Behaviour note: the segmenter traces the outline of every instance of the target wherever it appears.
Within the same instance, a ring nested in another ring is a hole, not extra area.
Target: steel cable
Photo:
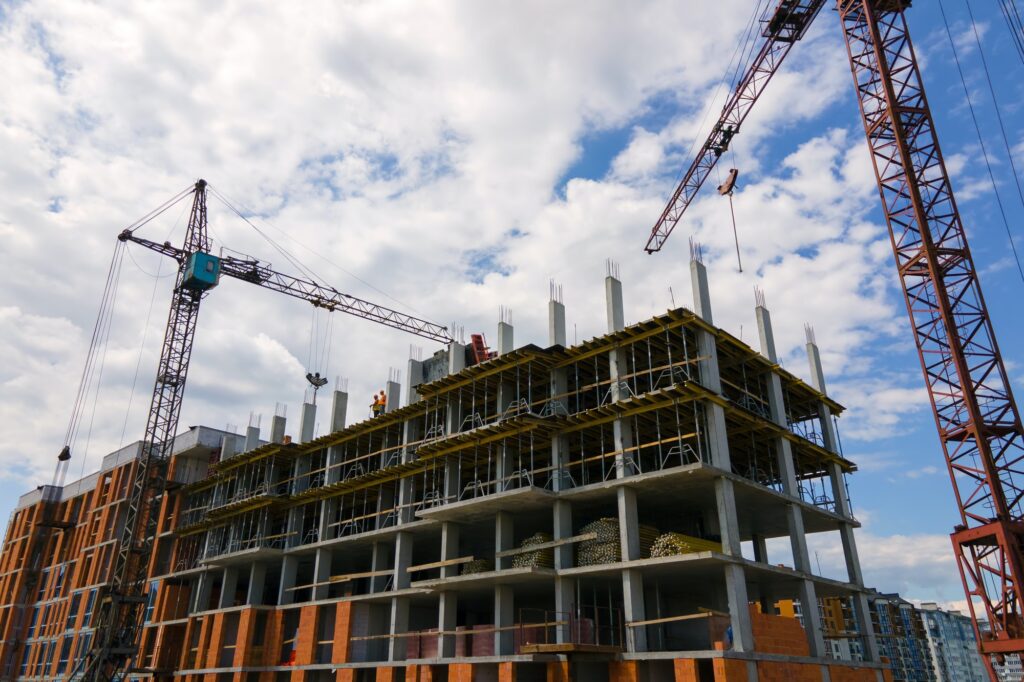
[[[1024,273],[1010,229],[1005,209],[999,193],[990,161],[966,81],[962,67],[942,1],[938,0],[938,4],[944,23],[946,32],[953,54],[971,116],[982,152],[998,207],[1022,283],[1024,283]]]

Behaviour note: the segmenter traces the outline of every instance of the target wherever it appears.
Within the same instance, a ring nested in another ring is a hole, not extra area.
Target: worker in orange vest
[[[386,411],[387,403],[387,399],[385,391],[381,389],[379,401],[380,409],[380,415],[384,414]]]

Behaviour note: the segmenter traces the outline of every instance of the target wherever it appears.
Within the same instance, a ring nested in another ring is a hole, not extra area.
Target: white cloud
[[[0,400],[3,419],[35,434],[31,454],[9,438],[0,443],[0,469],[30,485],[46,474],[60,445],[115,236],[122,227],[201,175],[258,216],[256,223],[332,284],[360,296],[487,332],[499,304],[513,308],[517,341],[546,343],[545,295],[549,276],[564,283],[571,337],[584,338],[603,332],[603,260],[611,255],[621,262],[629,320],[645,319],[676,302],[689,304],[685,238],[691,231],[706,245],[717,323],[753,340],[753,287],[766,289],[782,362],[804,376],[803,323],[817,329],[831,386],[851,407],[844,435],[878,437],[855,427],[878,403],[891,407],[893,431],[916,398],[902,378],[877,381],[863,397],[843,388],[874,368],[863,347],[905,337],[884,227],[868,219],[878,197],[860,130],[823,129],[816,120],[831,104],[849,97],[850,73],[836,52],[842,48],[832,27],[815,28],[769,88],[728,157],[742,169],[735,205],[746,271],[736,273],[726,203],[711,191],[697,200],[663,254],[648,257],[640,250],[695,134],[704,108],[749,10],[748,2],[676,3],[652,1],[644,4],[478,4],[320,3],[297,10],[268,4],[128,6],[22,3],[8,10],[0,34],[0,143],[6,151],[0,162],[0,229],[7,268],[0,302],[17,322],[0,328],[0,347],[9,351]],[[290,402],[293,425],[303,391],[311,316],[308,306],[226,280],[204,303],[181,424],[244,424],[251,410],[269,415],[276,401]],[[86,467],[120,441],[153,284],[158,258],[133,249],[142,273],[127,260]],[[355,420],[392,367],[404,369],[410,343],[433,346],[352,318],[336,319],[329,375],[348,376]],[[556,184],[579,157],[583,135],[608,128],[633,130],[630,143],[598,179],[570,179],[560,194]],[[169,280],[159,281],[125,438],[140,435],[167,303]],[[211,198],[211,232],[217,243],[267,258],[281,271],[294,269],[282,256]],[[180,241],[185,218],[175,209],[141,231],[156,240]],[[672,100],[679,114],[655,132],[638,124],[654,98]],[[764,152],[780,130],[796,138],[800,146],[775,167]]]
[[[857,547],[866,586],[884,592],[897,592],[908,600],[946,602],[962,599],[963,591],[948,534],[930,533],[896,534],[882,534],[865,522],[865,528],[856,531]],[[841,543],[835,533],[808,535],[809,547],[813,561],[820,563],[823,575],[846,580],[845,560]]]

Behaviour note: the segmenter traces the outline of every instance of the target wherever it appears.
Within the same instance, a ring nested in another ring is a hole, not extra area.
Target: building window
[[[74,630],[78,610],[80,606],[82,592],[76,592],[71,597],[69,609],[67,615],[65,626],[65,630]]]
[[[83,616],[82,623],[82,627],[91,627],[91,618],[92,616],[96,598],[97,591],[95,588],[90,591]]]
[[[153,614],[157,592],[157,581],[151,581],[149,587],[144,617],[144,622],[150,622]]]
[[[62,646],[61,644],[60,656],[56,672],[57,675],[62,675],[66,670],[69,660],[72,642],[72,636],[64,636]]]
[[[37,623],[39,616],[39,606],[35,606],[33,610],[26,636],[26,639],[30,639],[34,637]]]

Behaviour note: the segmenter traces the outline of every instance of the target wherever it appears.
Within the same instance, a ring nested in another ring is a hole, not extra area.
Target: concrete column
[[[616,478],[624,478],[639,472],[635,459],[632,423],[624,419],[616,419],[613,423],[613,440],[615,448],[618,453],[615,457]],[[624,329],[624,308],[621,283],[616,277],[608,276],[605,280],[608,332],[613,333]],[[616,349],[610,352],[610,383],[611,400],[617,402],[628,399],[630,394],[620,383],[626,372],[626,357],[624,349]]]
[[[299,443],[307,443],[313,439],[315,434],[316,404],[308,403],[303,403],[300,416],[300,426]]]
[[[221,452],[220,456],[222,461],[229,458],[237,453],[237,448],[238,440],[236,436],[225,436],[221,438]]]
[[[409,612],[408,596],[397,596],[391,601],[390,632],[392,636],[388,641],[389,651],[389,660],[394,661],[406,660],[406,638],[393,636],[408,632]],[[410,584],[410,577],[407,570],[411,564],[413,544],[413,535],[408,532],[398,532],[395,537],[395,543],[393,583],[395,590],[402,590],[408,588]]]
[[[845,521],[838,524],[843,547],[849,582],[859,586],[864,586],[863,575],[859,562],[859,556],[852,522]],[[852,508],[841,467],[838,462],[831,462],[828,467],[837,513],[846,519],[853,519]],[[819,350],[813,339],[813,333],[808,329],[808,337],[806,346],[812,385],[823,394],[827,391]],[[822,402],[818,405],[825,448],[838,455],[839,451],[838,437],[835,431],[830,410],[827,404]]]
[[[371,572],[386,571],[389,567],[389,558],[393,553],[393,549],[389,543],[379,542],[374,542],[372,546],[371,561]],[[385,575],[370,577],[370,592],[376,592],[383,591],[387,581]]]
[[[755,561],[762,563],[769,563],[767,547],[766,541],[764,537],[759,535],[754,535],[752,539]]]
[[[196,590],[194,592],[193,602],[189,612],[196,612],[205,611],[210,608],[210,595],[211,591],[212,575],[211,571],[207,570],[200,574]]]
[[[323,548],[317,548],[315,557],[312,596],[313,600],[327,599],[329,591],[329,581],[332,569],[331,564],[332,560],[330,550]]]
[[[391,600],[390,629],[391,634],[408,632],[409,612],[409,602],[408,597],[396,597]],[[388,661],[402,661],[406,659],[407,645],[407,637],[391,637],[388,641]]]
[[[342,430],[346,427],[347,407],[349,397],[347,391],[335,390],[332,395],[332,405],[330,429],[332,433]]]
[[[251,567],[247,603],[250,605],[259,605],[263,604],[263,597],[266,579],[266,565],[259,562],[254,562]]]
[[[443,634],[439,635],[438,648],[438,657],[453,657],[456,651],[454,634],[444,634],[455,632],[457,620],[457,593],[453,591],[441,591],[439,595],[438,615],[439,613],[438,630]]]
[[[244,449],[247,452],[254,449],[259,446],[260,438],[260,429],[256,426],[247,426]]]
[[[515,464],[513,454],[503,443],[498,452],[496,466],[496,474],[499,492],[512,486],[515,472]],[[498,385],[496,407],[499,415],[503,415],[516,397],[516,387],[512,381],[503,378]],[[513,338],[514,330],[511,324],[503,321],[498,323],[498,351],[499,355],[513,351]],[[520,485],[524,482],[520,480]]]
[[[555,582],[555,610],[561,614],[557,620],[568,620],[562,616],[566,614],[575,615],[576,610],[575,595],[575,580],[570,578],[556,577]],[[553,511],[553,536],[556,541],[573,536],[572,507],[570,502],[560,499],[555,501]],[[554,565],[556,569],[567,569],[573,567],[573,545],[563,545],[555,548],[554,553]],[[569,624],[565,624],[556,628],[556,642],[561,643],[571,642],[572,635]]]
[[[798,586],[801,602],[804,606],[804,627],[812,656],[825,656],[825,648],[815,586],[810,579],[802,579]],[[791,502],[787,507],[787,524],[795,569],[809,575],[813,573],[807,546],[802,507]],[[800,495],[796,477],[796,470],[790,440],[779,436],[776,440],[777,460],[784,492],[791,497],[799,499]],[[773,371],[769,376],[768,387],[768,398],[771,420],[784,429],[788,429],[788,420],[786,416],[781,379],[778,373]],[[755,309],[761,345],[761,353],[773,363],[778,363],[770,314],[765,306],[759,304]]]
[[[458,476],[458,462],[449,459],[445,464],[444,493],[446,502],[453,502],[458,500],[460,483]],[[446,434],[458,433],[463,421],[462,407],[455,396],[449,394],[446,430]],[[466,345],[453,342],[449,344],[448,367],[448,374],[454,374],[465,368]]]
[[[398,479],[398,509],[397,524],[407,523],[413,520],[413,508],[415,492],[415,482],[411,476]],[[401,458],[402,463],[412,462],[415,458],[415,444],[422,439],[422,426],[418,420],[406,420],[403,425],[403,448]],[[415,389],[424,382],[423,362],[415,359],[409,359],[407,374],[409,381],[406,394],[406,404],[410,405],[422,399]]]
[[[234,605],[234,597],[237,586],[238,574],[238,569],[234,567],[228,567],[224,569],[222,580],[222,585],[218,608],[228,608]]]
[[[552,490],[559,491],[572,487],[572,479],[568,466],[568,437],[556,434],[551,438],[552,475]],[[549,346],[566,346],[565,309],[564,305],[554,298],[555,292],[561,290],[552,285],[552,298],[548,304],[549,322]],[[564,407],[567,411],[567,371],[564,367],[551,370],[551,410],[555,413],[561,412]]]
[[[719,477],[715,479],[716,508],[719,524],[719,530],[724,554],[736,557],[742,557],[741,537],[738,526],[734,485],[732,480],[723,477]]]
[[[442,525],[441,550],[441,560],[445,561],[458,558],[460,549],[460,527],[457,523],[445,521]],[[441,567],[440,572],[442,578],[446,578],[457,577],[459,570],[459,566],[450,565]]]
[[[514,599],[512,587],[508,585],[496,585],[494,595],[494,614],[496,627],[510,627],[514,625]],[[496,514],[495,523],[495,551],[500,552],[514,548],[514,517],[512,513],[505,511],[501,511]],[[496,655],[512,655],[514,647],[514,632],[509,630],[494,632]],[[495,569],[502,570],[512,567],[512,557],[498,557],[495,561]]]
[[[798,584],[799,597],[802,608],[804,628],[809,645],[810,655],[814,657],[825,657],[825,647],[822,630],[822,625],[818,605],[815,586],[811,580],[805,579]]]
[[[466,345],[452,341],[448,347],[448,374],[454,374],[460,371],[466,367]]]
[[[553,519],[554,539],[559,540],[573,536],[572,506],[571,502],[557,498],[553,507]],[[556,569],[567,569],[573,567],[573,559],[574,553],[573,546],[568,544],[554,548],[554,563]]]
[[[880,656],[877,641],[871,620],[869,602],[866,594],[862,592],[857,594],[853,598],[853,602],[855,616],[858,630],[861,635],[863,644],[865,660],[872,661],[880,661]]]
[[[291,589],[296,586],[297,571],[298,565],[298,558],[293,556],[285,556],[282,561],[281,577],[278,594],[278,604],[283,605],[293,604],[295,591]]]
[[[335,389],[332,393],[332,400],[329,433],[335,433],[344,429],[346,425],[346,419],[348,399],[347,392]],[[341,467],[342,449],[338,446],[328,447],[327,458],[327,469],[325,477],[325,484],[329,485],[340,481],[341,475]],[[323,520],[327,520],[329,507],[329,500],[324,500],[321,511]],[[321,527],[320,539],[326,539],[326,527]]]
[[[713,319],[709,286],[706,268],[700,260],[695,258],[691,258],[690,265],[692,287],[694,303],[694,312],[707,323],[713,324]]]
[[[796,481],[795,468],[790,441],[782,437],[776,438],[777,459],[784,491],[789,495],[796,498],[800,497]],[[777,372],[771,372],[768,379],[768,399],[770,416],[773,422],[784,429],[788,429],[788,420],[786,416],[781,380]],[[763,306],[759,305],[754,309],[761,340],[761,353],[773,363],[778,363],[769,311]]]
[[[617,489],[617,500],[622,561],[632,561],[640,558],[639,523],[637,508],[636,493],[634,489],[622,486]],[[624,618],[626,622],[642,621],[646,619],[643,580],[642,574],[638,570],[628,569],[622,571],[623,596],[624,600]],[[642,628],[631,628],[629,647],[631,651],[639,652],[646,651],[646,631]]]
[[[423,362],[415,359],[410,359],[408,363],[407,374],[409,383],[408,384],[406,394],[406,404],[409,405],[419,401],[421,397],[415,389],[424,382],[424,377]]]
[[[549,301],[549,344],[554,345],[567,346],[565,307],[562,302],[553,299]]]
[[[284,442],[284,438],[286,429],[286,419],[284,416],[276,415],[272,418],[271,429],[271,442],[280,444]]]
[[[390,412],[399,408],[400,407],[401,393],[401,386],[399,382],[388,380],[385,385],[385,394],[386,398],[385,413]]]
[[[727,596],[733,636],[733,648],[737,651],[750,651],[754,650],[754,644],[749,609],[749,600],[745,578],[745,573],[741,565],[729,563],[724,567]]]
[[[497,329],[497,352],[499,356],[506,354],[514,350],[513,334],[514,330],[511,323],[504,321],[499,321]]]
[[[610,275],[605,278],[606,304],[607,321],[609,332],[621,331],[625,328],[623,297],[621,281],[617,278]]]
[[[439,596],[439,619],[438,628],[441,633],[439,641],[439,655],[443,657],[450,657],[455,655],[455,637],[451,634],[442,634],[453,632],[456,627],[458,596],[456,591],[442,591]],[[452,522],[444,522],[442,526],[441,547],[441,561],[457,558],[459,554],[459,525]],[[459,566],[445,566],[440,569],[441,578],[450,578],[458,575]]]
[[[737,564],[728,564],[724,569],[734,646],[740,652],[753,650],[753,641],[744,568]],[[724,554],[742,558],[742,548],[737,519],[734,485],[730,479],[719,477],[715,479],[716,508]],[[708,432],[707,439],[712,465],[729,473],[732,469],[724,410],[721,406],[709,402],[704,405]],[[715,338],[710,332],[698,329],[697,334],[698,352],[704,359],[698,364],[700,384],[716,393],[721,393],[721,383]],[[694,305],[694,311],[705,323],[714,324],[707,270],[699,258],[691,258],[690,266]]]

